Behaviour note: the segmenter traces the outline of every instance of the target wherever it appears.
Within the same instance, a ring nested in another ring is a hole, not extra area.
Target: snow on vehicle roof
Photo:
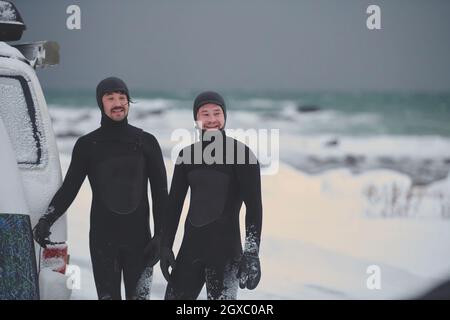
[[[22,60],[26,60],[26,59],[21,52],[17,49],[11,46],[4,42],[1,42],[0,40],[0,57],[8,57],[17,59]]]
[[[11,3],[2,1],[0,1],[0,21],[5,22],[12,22],[12,21],[16,22],[17,20],[17,12]]]

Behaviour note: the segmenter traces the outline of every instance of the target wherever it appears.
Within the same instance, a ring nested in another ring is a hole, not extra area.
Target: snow
[[[16,11],[12,5],[12,4],[2,1],[0,3],[0,22],[7,21],[13,21],[17,19],[16,16]]]
[[[403,173],[411,177],[415,185],[426,185],[446,178],[450,169],[450,142],[447,138],[436,136],[386,136],[364,137],[348,137],[344,136],[337,138],[329,135],[309,136],[285,135],[280,139],[282,160],[305,172],[312,173],[318,173],[337,168],[348,168],[355,172],[363,172],[376,169],[388,169]],[[329,145],[330,141],[337,145]],[[289,150],[289,152],[282,151]]]
[[[0,152],[0,175],[3,181],[8,181],[8,183],[0,183],[0,194],[2,195],[0,203],[0,213],[21,214],[28,214],[29,210],[26,204],[24,189],[20,178],[20,174],[17,168],[16,161],[9,137],[8,135],[2,119],[0,117],[0,143],[2,152]]]
[[[0,56],[9,57],[18,59],[25,60],[25,58],[21,52],[17,49],[11,46],[4,42],[1,42],[0,40]]]
[[[403,188],[409,188],[409,177],[387,170],[381,170],[355,176],[347,170],[336,170],[320,175],[312,176],[302,173],[282,163],[278,175],[262,176],[264,219],[260,253],[262,276],[259,286],[254,290],[238,290],[238,299],[398,299],[415,297],[443,279],[450,277],[450,261],[447,256],[450,249],[450,221],[430,211],[425,201],[415,209],[416,216],[384,217],[379,213],[368,215],[365,211],[370,204],[363,189],[371,184],[379,187],[385,184],[396,183]],[[86,180],[69,212],[69,249],[72,263],[81,267],[81,289],[72,291],[72,299],[96,299],[88,246],[89,215],[91,196],[89,184]],[[151,299],[163,299],[166,285],[158,264],[154,269]],[[381,275],[381,289],[368,289],[367,282],[370,276],[369,272],[373,266],[378,267]],[[448,190],[450,179],[434,184],[422,193],[425,199],[437,190]],[[179,248],[183,228],[179,227],[175,243],[175,253]],[[71,157],[64,155],[62,159],[63,171],[67,169]],[[169,180],[173,169],[169,160],[165,159]],[[180,225],[184,224],[188,204],[186,202]],[[206,299],[206,292],[204,288],[199,299]]]
[[[11,139],[16,155],[18,163],[36,163],[38,159],[38,151],[36,141],[33,132],[33,128],[22,88],[18,80],[4,77],[0,78],[0,104],[3,108],[0,108],[0,116],[4,122],[10,137],[16,137]]]
[[[52,270],[55,270],[60,269],[64,267],[64,260],[61,258],[49,258],[45,259],[42,259],[41,262],[41,268],[50,268],[50,266]]]
[[[66,300],[70,299],[71,291],[67,289],[67,282],[68,278],[60,273],[52,271],[50,268],[44,268],[40,270],[39,278],[40,294],[41,300]]]

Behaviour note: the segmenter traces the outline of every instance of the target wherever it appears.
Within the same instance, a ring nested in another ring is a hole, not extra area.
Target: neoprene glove
[[[41,247],[46,248],[47,244],[51,243],[49,239],[50,233],[51,235],[50,229],[51,225],[50,224],[45,218],[41,218],[34,228],[33,231],[33,236],[35,240]]]
[[[237,276],[239,280],[239,285],[241,289],[248,288],[250,291],[256,288],[260,280],[261,276],[261,271],[259,257],[254,255],[246,254],[244,253],[241,259]]]
[[[171,270],[172,273],[175,267],[175,259],[173,251],[170,248],[166,247],[161,247],[160,256],[160,265],[164,278],[169,282],[170,277],[171,273],[169,273],[169,267],[172,267],[172,272]]]

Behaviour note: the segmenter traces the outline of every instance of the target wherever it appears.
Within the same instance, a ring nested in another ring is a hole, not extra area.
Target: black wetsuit
[[[120,122],[115,122],[103,114],[100,128],[78,139],[74,147],[71,163],[62,186],[54,196],[44,217],[52,224],[66,211],[74,199],[87,175],[92,189],[92,200],[90,220],[90,248],[93,271],[99,299],[121,299],[120,288],[122,271],[123,273],[127,299],[148,298],[151,284],[152,268],[146,265],[144,249],[151,239],[149,219],[149,206],[147,190],[148,180],[150,181],[152,198],[155,233],[160,234],[162,225],[161,218],[167,202],[167,179],[160,146],[154,136],[128,124],[126,118]]]
[[[237,274],[242,252],[239,218],[239,214],[243,201],[246,206],[245,224],[246,228],[246,253],[258,255],[262,223],[262,211],[260,169],[259,164],[249,148],[236,140],[226,136],[223,131],[219,131],[220,135],[233,145],[235,151],[227,154],[226,143],[223,144],[223,156],[217,155],[217,159],[223,159],[213,163],[206,161],[203,157],[195,163],[195,151],[197,147],[203,151],[210,146],[210,141],[201,141],[184,148],[180,153],[174,171],[169,197],[168,209],[164,219],[162,246],[172,248],[183,205],[188,188],[191,190],[189,211],[185,223],[184,237],[165,294],[165,299],[185,299],[192,300],[197,298],[206,281],[208,299],[236,299],[238,284]],[[236,163],[238,150],[244,150],[246,156],[242,164]],[[191,159],[187,163],[180,160]],[[216,155],[214,150],[211,154]]]

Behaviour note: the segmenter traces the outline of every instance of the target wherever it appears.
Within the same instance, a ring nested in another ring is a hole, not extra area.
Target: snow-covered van
[[[59,64],[59,49],[57,43],[46,41],[16,45],[12,45],[8,42],[20,40],[22,33],[26,28],[18,11],[11,2],[0,0],[0,168],[0,214],[14,214],[29,215],[33,227],[46,210],[51,199],[62,183],[62,176],[59,156],[45,98],[35,68]],[[51,288],[67,288],[64,274],[68,260],[67,249],[67,223],[64,216],[52,227],[51,241],[59,244],[42,249],[35,243],[35,247],[37,271],[40,272],[40,299],[64,299],[70,297],[70,290],[55,290]]]

